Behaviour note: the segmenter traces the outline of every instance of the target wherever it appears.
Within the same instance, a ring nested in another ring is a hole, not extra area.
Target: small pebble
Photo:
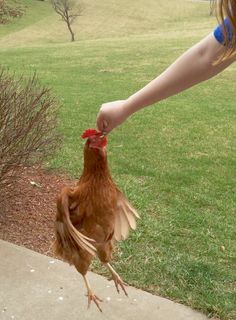
[[[36,271],[33,269],[30,270],[31,274],[32,273]]]
[[[110,285],[105,286],[108,288],[110,288]]]
[[[11,319],[15,319],[15,316],[13,315],[12,314]]]
[[[30,181],[30,184],[35,187],[40,187],[42,186],[38,183],[34,181]]]
[[[54,264],[55,262],[56,261],[52,260],[48,262],[51,264]]]
[[[134,302],[137,302],[137,299],[133,299]]]
[[[2,312],[6,312],[7,310],[7,308],[5,306],[2,311]]]
[[[58,298],[58,300],[63,301],[64,299],[62,296]]]
[[[108,297],[107,296],[106,301],[111,301],[111,299],[112,298]]]
[[[52,292],[52,290],[48,290],[48,293],[51,294]]]

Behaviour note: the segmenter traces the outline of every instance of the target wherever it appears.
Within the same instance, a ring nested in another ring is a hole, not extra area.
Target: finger
[[[97,125],[98,130],[102,132],[103,122],[101,114],[100,113],[97,117],[96,123]]]
[[[108,129],[108,124],[106,120],[104,120],[103,123],[103,127],[102,131],[106,132],[107,127]]]
[[[104,133],[107,133],[108,132],[107,128],[108,130],[108,122],[106,120],[102,119],[101,120],[98,116],[97,122],[97,126],[98,130],[99,130]]]

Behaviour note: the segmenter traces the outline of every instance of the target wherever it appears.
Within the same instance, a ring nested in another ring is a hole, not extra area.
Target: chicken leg
[[[125,288],[126,285],[127,287],[127,284],[123,281],[119,275],[113,268],[109,263],[107,263],[105,264],[111,273],[112,275],[112,279],[113,279],[118,293],[120,293],[119,286],[121,287],[127,297],[128,295],[128,294]]]
[[[88,280],[85,275],[83,275],[83,279],[84,279],[87,290],[88,302],[88,309],[90,306],[92,301],[94,302],[100,311],[101,313],[102,311],[102,310],[99,304],[99,302],[103,302],[103,300],[102,300],[94,294],[92,290]]]

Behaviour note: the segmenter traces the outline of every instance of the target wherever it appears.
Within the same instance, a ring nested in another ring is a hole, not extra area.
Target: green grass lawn
[[[129,284],[180,302],[224,320],[236,319],[236,237],[235,233],[236,173],[236,114],[235,103],[236,69],[233,65],[220,75],[207,82],[140,112],[132,117],[109,136],[108,154],[111,171],[115,180],[141,214],[138,228],[127,241],[121,243],[115,253],[114,266]],[[64,134],[64,142],[61,149],[46,165],[52,170],[64,172],[73,177],[79,177],[82,168],[83,146],[80,135],[85,128],[95,126],[96,114],[102,102],[125,98],[144,85],[162,71],[185,50],[212,30],[217,21],[209,15],[209,6],[208,2],[150,0],[126,1],[105,0],[100,4],[94,0],[84,0],[84,10],[75,27],[78,40],[74,43],[69,42],[70,37],[64,25],[51,10],[47,2],[23,0],[27,9],[24,17],[10,25],[0,27],[0,60],[2,65],[17,73],[31,74],[36,70],[42,83],[52,88],[60,104],[58,130]],[[95,262],[93,270],[101,272],[99,265]]]

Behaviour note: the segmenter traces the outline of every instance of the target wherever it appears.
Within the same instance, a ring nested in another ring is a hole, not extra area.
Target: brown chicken
[[[129,230],[136,228],[136,219],[139,217],[136,211],[118,188],[113,181],[109,172],[106,151],[107,137],[93,129],[88,129],[83,133],[82,138],[87,139],[84,149],[84,167],[83,172],[75,188],[66,187],[62,189],[57,201],[57,212],[55,226],[56,235],[55,248],[55,252],[67,262],[74,265],[77,270],[83,276],[87,290],[88,300],[88,308],[93,300],[101,312],[102,311],[99,304],[102,300],[97,297],[93,292],[86,276],[89,267],[94,256],[97,256],[100,260],[110,271],[118,292],[120,287],[127,296],[124,282],[109,263],[111,259],[114,242],[128,238]]]

